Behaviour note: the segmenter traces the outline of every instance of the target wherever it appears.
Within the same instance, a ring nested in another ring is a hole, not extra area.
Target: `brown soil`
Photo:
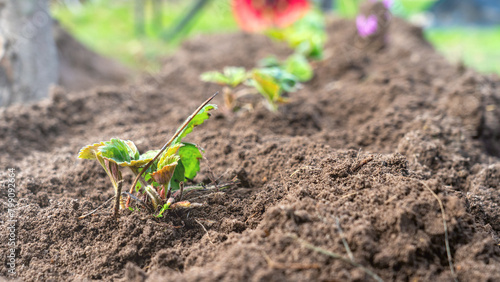
[[[200,82],[198,77],[202,72],[230,65],[252,67],[257,60],[273,53],[285,56],[290,50],[259,35],[233,34],[197,38],[186,43],[176,55],[166,60],[164,70],[158,75],[145,77],[142,84],[101,88],[78,93],[56,90],[50,99],[33,105],[9,107],[0,113],[1,178],[7,178],[6,168],[15,167],[17,172],[17,272],[22,280],[73,280],[94,279],[136,281],[168,279],[178,281],[246,280],[259,281],[358,281],[371,279],[361,269],[304,247],[292,234],[318,247],[347,256],[336,222],[337,217],[356,262],[368,268],[387,281],[452,281],[445,246],[445,236],[439,204],[423,184],[428,185],[442,200],[446,213],[451,253],[459,281],[489,281],[500,280],[500,91],[500,79],[449,64],[424,41],[419,30],[397,20],[389,30],[389,44],[385,49],[357,48],[353,41],[354,23],[335,19],[330,25],[326,60],[316,64],[316,77],[301,90],[290,95],[291,102],[274,115],[259,104],[254,111],[230,116],[218,111],[209,122],[197,128],[189,139],[207,149],[201,171],[194,181],[210,183],[211,172],[223,182],[239,176],[242,185],[224,192],[190,194],[191,201],[205,203],[204,207],[171,212],[164,219],[157,219],[143,212],[123,212],[119,222],[104,214],[77,220],[79,216],[98,206],[113,195],[108,179],[97,163],[76,159],[77,151],[84,145],[113,137],[134,140],[141,151],[160,147],[190,112],[220,86]],[[3,255],[8,251],[6,229],[2,228],[0,243]],[[0,275],[8,276],[6,263],[0,265]],[[0,220],[7,220],[7,206],[3,205]],[[7,193],[4,188],[0,194],[3,203],[7,202]],[[215,103],[223,104],[219,96]]]
[[[133,72],[112,59],[99,55],[86,47],[65,30],[56,22],[53,27],[54,36],[58,52],[59,76],[58,84],[63,86],[68,91],[80,91],[89,89],[99,85],[123,85],[134,76]]]

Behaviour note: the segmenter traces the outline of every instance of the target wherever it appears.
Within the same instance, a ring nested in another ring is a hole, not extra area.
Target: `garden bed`
[[[450,249],[458,279],[462,281],[500,280],[500,79],[496,76],[480,75],[461,66],[450,65],[423,40],[419,30],[401,21],[395,21],[390,30],[388,47],[380,51],[354,47],[355,24],[346,20],[334,20],[329,23],[325,60],[315,63],[315,77],[299,91],[290,95],[290,103],[280,107],[279,113],[272,113],[259,104],[252,112],[229,115],[221,110],[214,112],[213,118],[186,138],[207,150],[201,171],[195,181],[209,183],[212,177],[226,182],[237,176],[241,183],[236,187],[225,191],[191,193],[186,199],[206,204],[199,208],[170,211],[166,217],[158,219],[144,212],[123,211],[118,221],[105,214],[77,219],[114,195],[109,180],[97,163],[76,159],[78,151],[84,145],[115,137],[134,140],[140,151],[161,146],[196,107],[220,87],[199,81],[200,73],[230,65],[254,67],[256,60],[271,54],[289,55],[290,49],[263,36],[238,33],[196,38],[185,43],[175,55],[167,59],[160,75],[146,75],[141,83],[117,87],[100,87],[88,91],[67,93],[61,89],[54,90],[49,100],[29,105],[13,106],[0,112],[1,178],[7,178],[7,168],[15,168],[18,206],[15,210],[17,251],[16,270],[22,280],[124,279],[130,281],[169,279],[179,281],[218,280],[232,281],[247,280],[360,280],[371,279],[360,268],[307,248],[295,235],[313,245],[348,257],[342,238],[346,241],[356,262],[371,270],[385,280],[447,281],[452,279],[445,244],[445,235],[439,203],[427,187],[433,190],[443,202],[447,220]],[[7,230],[3,229],[0,243],[3,255],[9,251]],[[8,221],[7,205],[3,205],[0,220]],[[0,265],[0,275],[8,276],[8,265]],[[9,198],[4,188],[0,195],[5,204]],[[126,183],[132,183],[132,175],[125,175]],[[222,97],[217,97],[214,103],[222,105]]]

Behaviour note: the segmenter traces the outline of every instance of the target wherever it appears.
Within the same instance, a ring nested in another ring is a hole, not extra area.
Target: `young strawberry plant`
[[[316,59],[321,59],[323,55],[323,47],[326,40],[326,35],[323,15],[317,11],[311,11],[311,4],[306,0],[288,0],[266,1],[233,0],[233,13],[237,22],[243,30],[250,32],[265,32],[269,37],[287,42],[296,52],[304,55],[309,58]]]
[[[325,21],[324,17],[320,12],[312,11],[291,25],[285,28],[275,28],[267,30],[266,33],[271,38],[287,42],[290,47],[294,49],[296,54],[301,54],[310,59],[319,60],[323,58],[323,51],[326,40],[326,34]]]
[[[223,90],[224,106],[230,111],[237,111],[238,109],[236,105],[237,94],[236,94],[233,89],[248,79],[248,75],[244,67],[225,67],[222,73],[215,71],[211,71],[203,73],[200,77],[201,80],[207,82],[212,82],[224,86]]]
[[[244,82],[247,78],[247,74],[245,68],[241,67],[225,67],[222,73],[215,71],[206,72],[201,75],[201,81],[212,82],[222,85],[226,85],[233,88]]]
[[[321,59],[323,55],[323,47],[326,40],[326,36],[323,16],[317,12],[308,13],[310,6],[307,0],[253,1],[245,1],[233,0],[233,11],[236,19],[243,30],[253,32],[266,31],[267,35],[275,39],[287,41],[291,47],[295,49],[295,53],[282,62],[273,57],[269,57],[261,61],[258,67],[248,71],[243,68],[235,67],[225,67],[222,73],[215,71],[203,73],[200,77],[202,81],[217,83],[225,86],[223,90],[225,107],[235,112],[239,110],[235,102],[240,97],[249,93],[247,91],[235,92],[235,88],[240,84],[244,84],[253,88],[264,97],[264,105],[271,111],[276,112],[279,104],[288,102],[283,94],[295,91],[300,87],[300,82],[309,81],[313,76],[313,69],[307,59]]]
[[[288,58],[285,62],[281,63],[276,58],[268,58],[262,61],[262,67],[253,69],[247,72],[244,68],[225,68],[223,73],[213,71],[205,73],[201,75],[201,80],[218,84],[225,85],[224,91],[224,98],[226,107],[232,110],[237,110],[234,106],[234,101],[240,96],[233,90],[237,85],[244,84],[253,88],[264,97],[264,104],[270,111],[277,112],[278,104],[287,102],[287,99],[282,94],[296,91],[300,85],[300,81],[307,81],[312,77],[313,73],[312,69],[307,60],[302,55],[295,55]]]
[[[118,216],[119,209],[124,209],[129,207],[132,197],[143,206],[152,211],[158,216],[162,216],[165,211],[177,207],[188,207],[192,204],[188,202],[175,202],[182,193],[182,183],[187,179],[193,179],[200,169],[200,161],[202,157],[200,148],[195,144],[183,142],[182,139],[192,132],[195,127],[204,123],[210,116],[210,111],[217,109],[216,105],[208,104],[215,97],[216,93],[199,107],[177,130],[168,142],[160,150],[151,150],[141,154],[132,141],[114,138],[109,141],[101,142],[83,147],[79,153],[78,158],[82,159],[97,160],[108,176],[115,191],[114,217]],[[136,176],[129,192],[122,192],[122,176],[121,169],[128,169]],[[134,192],[145,195],[145,202],[134,196]],[[126,202],[123,197],[124,194],[128,196]]]
[[[296,77],[299,82],[306,82],[313,78],[314,72],[311,65],[308,61],[306,57],[301,54],[291,54],[284,62],[280,62],[276,57],[272,56],[263,59],[259,61],[258,65],[262,68],[277,68],[284,72],[286,72]]]

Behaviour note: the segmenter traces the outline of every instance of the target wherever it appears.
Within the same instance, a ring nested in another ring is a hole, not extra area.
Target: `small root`
[[[351,173],[354,173],[361,169],[362,167],[373,160],[373,157],[369,157],[365,159],[360,162],[353,167],[351,169]]]
[[[261,212],[259,211],[256,212],[249,217],[248,217],[244,223],[245,223],[249,222],[247,221],[254,217],[259,213]]]
[[[353,254],[349,247],[344,233],[340,225],[340,222],[338,217],[336,217],[336,223],[338,231],[344,246],[348,255],[348,256],[352,262],[355,262]]]
[[[90,215],[92,215],[99,210],[105,206],[111,201],[117,197],[114,196],[112,197],[107,200],[102,204],[95,209],[90,212],[79,217],[77,218],[79,219],[83,219]]]
[[[456,274],[454,270],[454,266],[452,260],[451,251],[449,245],[448,232],[446,220],[446,215],[444,210],[444,206],[442,202],[438,196],[425,182],[421,181],[420,182],[433,196],[438,202],[441,210],[444,229],[445,237],[445,246],[447,254],[450,270],[454,281],[458,282],[458,280]]]
[[[381,277],[380,277],[369,269],[360,264],[353,261],[338,254],[327,250],[313,245],[304,240],[299,238],[297,235],[290,233],[287,236],[299,242],[302,246],[306,248],[314,251],[331,257],[335,259],[338,259],[342,261],[352,265],[352,266],[357,267],[363,271],[368,275],[378,282],[382,282],[383,281]]]
[[[199,221],[196,219],[194,219],[204,230],[206,233],[210,243],[213,245],[215,244],[213,243],[208,231],[207,230],[203,224]]]
[[[270,268],[283,270],[284,269],[302,270],[313,269],[319,269],[320,265],[315,263],[313,264],[292,263],[281,263],[273,261],[266,253],[262,252],[263,257],[265,258]]]
[[[346,198],[357,194],[360,192],[358,191],[344,195],[343,196],[338,199],[341,199]]]

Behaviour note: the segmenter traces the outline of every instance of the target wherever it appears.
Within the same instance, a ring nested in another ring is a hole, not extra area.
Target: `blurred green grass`
[[[87,0],[84,5],[67,6],[61,3],[52,5],[51,10],[54,17],[75,37],[91,49],[99,53],[117,60],[132,68],[141,69],[156,70],[160,65],[160,59],[173,51],[180,41],[166,42],[162,37],[162,33],[167,31],[176,24],[180,17],[186,13],[192,1],[163,1],[162,8],[162,29],[151,25],[152,11],[152,6],[145,6],[146,25],[144,35],[137,34],[135,27],[136,23],[134,16],[134,1],[118,0]],[[229,0],[215,0],[198,16],[195,26],[187,31],[186,36],[237,30],[237,26],[231,15]]]
[[[488,73],[494,72],[500,75],[500,42],[500,27],[494,28],[482,28],[478,27],[474,28],[465,28],[429,28],[424,31],[426,39],[442,54],[450,61],[454,63],[462,62],[467,66],[471,67],[481,72]],[[390,12],[398,16],[408,19],[413,15],[423,12],[438,0],[395,0]],[[357,15],[359,4],[364,0],[338,0],[336,7],[339,14],[349,18],[353,18]]]
[[[416,13],[422,12],[438,0],[394,0],[391,11],[398,16],[405,17],[405,18]],[[357,15],[359,5],[366,0],[337,0],[335,3],[335,8],[337,12],[344,17],[353,18]]]
[[[158,70],[161,64],[161,58],[170,53],[178,46],[179,40],[168,42],[163,41],[161,31],[150,24],[146,26],[144,35],[138,35],[135,30],[134,7],[134,1],[120,0],[87,0],[84,5],[74,7],[57,4],[52,6],[52,12],[55,18],[78,39],[87,46],[99,53],[114,58],[135,69],[153,71]],[[425,34],[427,39],[434,45],[436,49],[453,62],[463,61],[466,65],[482,72],[495,72],[500,74],[500,64],[496,63],[500,61],[500,27],[496,28],[464,28],[442,29],[426,29]],[[188,37],[198,34],[206,34],[233,31],[238,29],[231,13],[230,0],[213,0],[206,9],[201,12],[196,22],[184,36]],[[173,26],[187,11],[193,1],[177,1],[172,0],[163,2],[162,11],[162,20],[163,32]],[[437,0],[396,0],[392,10],[397,15],[405,18],[423,11]],[[336,13],[346,17],[354,17],[357,13],[359,0],[338,0],[336,6]],[[150,13],[145,16],[151,21],[151,7],[144,7]]]
[[[488,73],[494,72],[500,75],[500,27],[495,28],[464,28],[442,29],[429,29],[425,31],[425,36],[435,47],[442,54],[451,61],[456,63],[462,61],[467,66],[469,66],[481,72]]]

